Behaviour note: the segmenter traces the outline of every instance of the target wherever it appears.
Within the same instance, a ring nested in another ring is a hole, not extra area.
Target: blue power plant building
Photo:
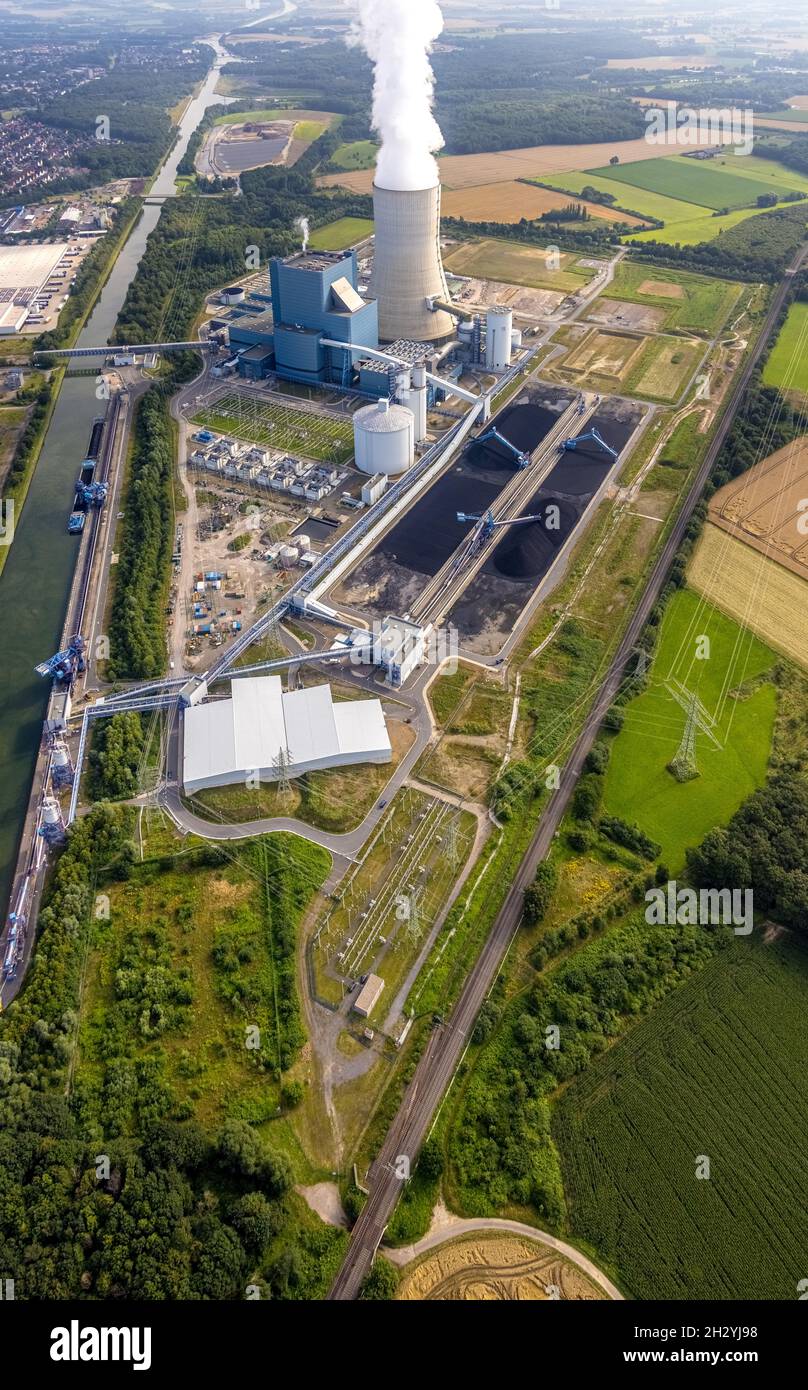
[[[300,383],[350,385],[354,362],[363,356],[362,348],[378,348],[378,313],[376,300],[364,300],[358,291],[357,259],[354,252],[338,253],[304,251],[286,258],[274,258],[269,266],[273,319],[271,336],[265,323],[246,318],[229,322],[230,344],[236,351],[261,345],[274,351],[274,369],[279,377]],[[323,338],[356,346],[355,353],[322,346]],[[250,375],[256,373],[258,353],[249,358]]]

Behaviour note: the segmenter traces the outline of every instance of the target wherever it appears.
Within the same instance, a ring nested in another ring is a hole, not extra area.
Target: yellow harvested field
[[[495,183],[505,183],[522,178],[530,178],[553,173],[594,169],[609,163],[612,156],[617,155],[622,164],[671,155],[670,146],[650,144],[643,138],[633,140],[573,145],[546,145],[472,155],[444,156],[439,162],[441,179],[444,191],[475,187]],[[327,175],[317,181],[322,186],[343,186],[362,193],[369,193],[372,189],[374,170],[368,170]],[[688,146],[694,150],[705,146]]]
[[[612,378],[617,382],[621,382],[644,349],[646,342],[645,338],[594,329],[586,337],[563,361],[563,370],[588,375]]]
[[[494,1232],[463,1237],[438,1246],[411,1267],[407,1265],[396,1298],[405,1301],[547,1301],[553,1298],[568,1300],[605,1300],[607,1295],[570,1261],[540,1242],[516,1235]]]
[[[684,68],[693,69],[702,69],[715,65],[715,57],[708,56],[674,55],[654,55],[645,57],[609,59],[606,64],[608,68],[621,70],[676,71]]]
[[[442,214],[448,217],[462,217],[471,221],[495,221],[499,223],[517,223],[523,218],[532,220],[551,210],[561,209],[573,202],[584,205],[591,216],[612,222],[617,218],[631,225],[644,227],[649,225],[641,219],[625,214],[617,214],[605,206],[587,202],[568,194],[552,192],[530,184],[513,181],[487,184],[456,190],[444,190],[442,197]]]
[[[684,291],[681,285],[671,282],[648,279],[639,284],[638,293],[660,298],[684,299]]]
[[[753,632],[769,645],[808,670],[808,582],[752,547],[708,522],[688,569],[688,582],[718,608]]]
[[[714,493],[709,505],[709,516],[714,523],[804,579],[808,580],[808,436],[801,436]]]

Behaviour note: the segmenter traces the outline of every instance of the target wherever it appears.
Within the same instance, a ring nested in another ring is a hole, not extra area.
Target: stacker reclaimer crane
[[[618,452],[606,443],[595,427],[579,436],[569,438],[564,441],[562,447],[562,451],[573,451],[577,449],[580,444],[591,441],[595,443],[602,449],[612,455],[615,460],[619,457]]]
[[[81,635],[77,634],[70,638],[69,646],[35,667],[36,673],[44,677],[50,677],[57,683],[72,685],[76,675],[86,670],[85,641]]]
[[[539,515],[531,515],[495,520],[490,509],[482,514],[468,514],[461,512],[455,513],[458,523],[472,522],[477,524],[477,539],[479,544],[483,544],[489,539],[496,529],[533,522],[542,523],[545,519]]]
[[[530,453],[521,450],[503,435],[494,425],[487,432],[478,438],[477,443],[483,444],[490,439],[494,439],[501,444],[516,457],[517,465],[520,469],[530,466],[531,458]]]

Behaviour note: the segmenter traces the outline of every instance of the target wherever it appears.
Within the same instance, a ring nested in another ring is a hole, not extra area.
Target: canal
[[[79,542],[65,529],[80,463],[84,458],[94,418],[104,410],[97,396],[94,375],[64,380],[21,517],[17,521],[14,538],[0,581],[3,642],[0,693],[0,892],[4,921],[50,685],[34,673],[34,666],[58,650]],[[117,258],[109,278],[78,341],[78,347],[109,342],[128,289],[162,210],[160,205],[145,206],[140,219]],[[215,91],[222,62],[231,56],[211,37],[205,40],[215,51],[214,63],[199,93],[188,105],[180,123],[178,139],[153,185],[151,196],[173,196],[177,167],[207,107],[224,101]]]

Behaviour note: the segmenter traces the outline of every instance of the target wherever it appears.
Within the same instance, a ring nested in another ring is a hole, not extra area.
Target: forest
[[[133,811],[101,804],[73,824],[42,911],[36,959],[24,991],[9,1014],[0,1017],[0,1269],[14,1281],[16,1298],[244,1299],[249,1285],[263,1299],[322,1298],[338,1263],[346,1236],[314,1219],[292,1189],[291,1164],[246,1121],[235,1116],[203,1128],[161,1083],[159,1067],[146,1060],[133,1067],[112,1067],[118,1082],[108,1093],[109,1113],[104,1130],[88,1122],[83,1096],[70,1101],[70,1070],[75,1044],[82,958],[97,886],[131,873]],[[168,1009],[187,1009],[187,985],[172,975]],[[122,1010],[136,1008],[123,966],[117,990]],[[290,881],[294,870],[287,864],[286,888],[293,894],[308,890]]]

